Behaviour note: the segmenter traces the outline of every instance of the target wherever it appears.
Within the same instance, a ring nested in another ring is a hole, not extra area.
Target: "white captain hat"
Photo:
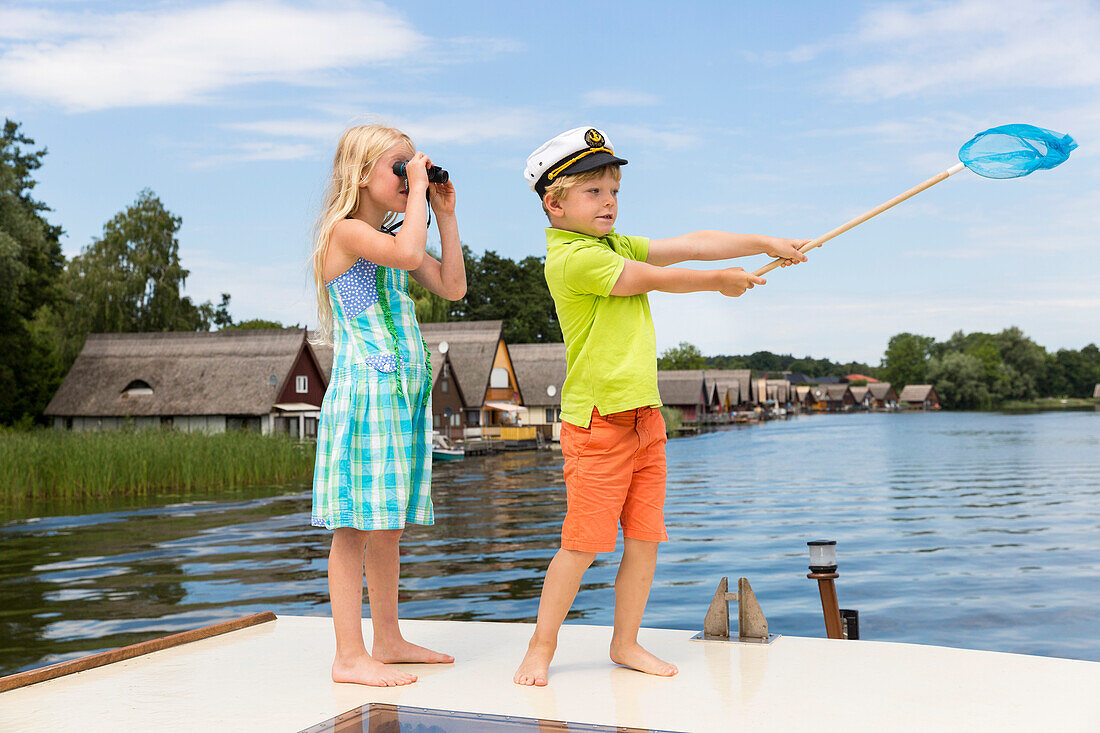
[[[625,165],[628,161],[615,156],[612,144],[603,132],[593,127],[581,126],[559,134],[536,149],[527,159],[524,175],[530,189],[542,196],[549,185],[560,176],[580,173],[605,165]]]

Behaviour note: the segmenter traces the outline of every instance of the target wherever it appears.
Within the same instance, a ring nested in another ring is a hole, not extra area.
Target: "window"
[[[497,367],[492,370],[490,378],[490,388],[509,388],[509,377],[507,369],[501,367]]]
[[[441,382],[440,387],[441,392],[445,393],[448,392],[448,380],[444,377]]]
[[[450,424],[452,427],[456,427],[460,426],[461,418],[460,414],[455,414],[451,415],[450,420]]]
[[[554,423],[554,408],[545,408],[545,419],[547,423]]]
[[[153,395],[153,388],[144,380],[137,379],[129,382],[123,391],[123,396],[127,397],[143,395]]]
[[[466,422],[468,426],[475,427],[479,426],[480,422],[480,412],[477,410],[467,410]]]
[[[300,394],[308,392],[308,376],[300,375],[295,377],[295,391]]]
[[[438,413],[433,416],[433,427],[437,429],[441,427],[441,417]]]
[[[449,362],[444,361],[442,368],[442,378],[447,379],[449,376]]]

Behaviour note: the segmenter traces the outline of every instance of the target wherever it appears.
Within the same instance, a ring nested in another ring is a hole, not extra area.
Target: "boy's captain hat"
[[[593,127],[578,127],[560,134],[543,144],[528,157],[524,174],[529,187],[541,196],[545,194],[546,188],[560,176],[580,173],[607,165],[625,165],[628,161],[614,156],[613,146],[604,133]]]

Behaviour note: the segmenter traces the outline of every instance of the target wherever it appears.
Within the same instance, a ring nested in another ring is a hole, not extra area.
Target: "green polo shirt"
[[[562,390],[561,420],[588,428],[593,406],[602,415],[648,406],[660,406],[654,330],[647,295],[615,296],[609,295],[628,260],[645,261],[649,250],[649,238],[624,236],[613,231],[602,238],[547,227],[547,254],[545,264],[545,277],[555,304],[567,351],[567,375]]]

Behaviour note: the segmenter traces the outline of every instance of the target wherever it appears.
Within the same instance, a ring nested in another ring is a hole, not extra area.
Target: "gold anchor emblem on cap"
[[[595,129],[590,129],[585,132],[584,139],[589,147],[600,147],[604,145],[605,140],[601,133]]]

